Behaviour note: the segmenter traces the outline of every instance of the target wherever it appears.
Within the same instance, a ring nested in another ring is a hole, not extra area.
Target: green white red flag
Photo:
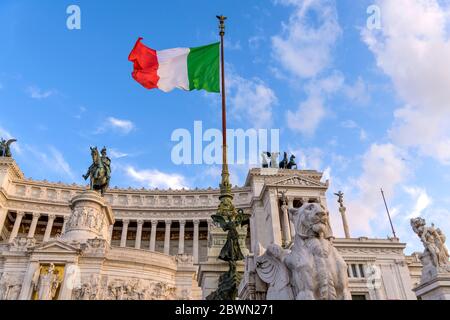
[[[200,47],[188,48],[176,48],[164,50],[154,50],[144,45],[141,41],[144,38],[139,38],[129,56],[128,60],[134,63],[134,69],[132,75],[135,80],[147,89],[152,89],[157,88],[165,92],[168,92],[176,88],[190,91],[195,90],[205,90],[209,92],[220,93],[220,44],[219,42]]]

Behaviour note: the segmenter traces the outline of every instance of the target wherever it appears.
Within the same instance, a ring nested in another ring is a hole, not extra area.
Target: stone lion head
[[[329,214],[323,205],[316,203],[306,203],[301,207],[297,209],[290,209],[291,220],[293,221],[295,227],[296,233],[300,236],[305,238],[318,237],[328,239],[333,237],[332,232],[329,221]]]

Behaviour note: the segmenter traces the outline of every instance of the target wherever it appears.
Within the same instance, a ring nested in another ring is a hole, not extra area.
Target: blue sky
[[[429,0],[341,0],[151,1],[3,1],[0,6],[0,136],[13,136],[20,140],[14,149],[14,156],[26,175],[35,179],[82,183],[81,175],[90,164],[89,145],[108,146],[115,166],[111,185],[154,188],[218,186],[220,168],[206,165],[175,165],[171,160],[171,151],[175,144],[169,137],[177,127],[193,131],[194,121],[201,120],[204,128],[220,128],[220,96],[196,92],[145,90],[130,77],[132,66],[127,58],[137,38],[142,35],[145,44],[155,49],[198,46],[217,41],[217,14],[227,15],[226,50],[230,128],[280,128],[280,149],[295,153],[302,168],[323,170],[331,185],[328,201],[336,235],[343,235],[333,191],[344,190],[352,236],[386,237],[390,230],[379,189],[384,187],[398,234],[402,241],[408,242],[408,252],[422,248],[409,226],[410,216],[421,215],[450,234],[448,186],[450,182],[450,130],[446,124],[450,119],[450,74],[449,9],[447,1]],[[68,30],[66,8],[73,3],[81,8],[81,30]],[[367,29],[367,7],[376,4],[381,14],[381,29]],[[243,185],[249,165],[236,165],[231,167],[234,184]]]

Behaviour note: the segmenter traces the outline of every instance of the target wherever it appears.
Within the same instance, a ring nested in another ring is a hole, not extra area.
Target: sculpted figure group
[[[262,160],[262,167],[265,168],[270,168],[291,169],[297,169],[297,165],[295,161],[296,157],[292,154],[288,161],[288,157],[287,152],[284,152],[284,156],[281,162],[278,162],[278,158],[280,154],[279,152],[264,152],[261,154]]]
[[[439,273],[450,272],[449,253],[445,245],[446,238],[442,231],[438,228],[435,228],[434,223],[430,227],[426,226],[426,222],[424,218],[417,218],[411,219],[411,225],[413,230],[419,237],[425,248],[424,252],[420,255],[420,259],[423,265],[422,278],[422,282],[426,282]]]
[[[268,284],[267,300],[350,300],[351,296],[348,286],[347,264],[332,243],[333,237],[329,221],[329,214],[320,203],[307,203],[297,209],[293,208],[289,209],[290,217],[295,227],[295,234],[293,244],[290,250],[281,248],[278,244],[272,244],[267,247],[264,254],[256,258],[256,270],[259,277]]]

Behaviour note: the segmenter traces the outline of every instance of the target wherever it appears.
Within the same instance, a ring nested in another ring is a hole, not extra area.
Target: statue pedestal
[[[418,299],[425,300],[450,300],[450,273],[438,273],[435,277],[413,289],[415,292]]]
[[[114,224],[114,216],[111,207],[107,204],[105,200],[97,191],[87,190],[71,199],[70,205],[72,213],[67,223],[64,234],[60,238],[68,242],[72,241],[85,242],[90,239],[102,239],[109,242],[109,226]]]

